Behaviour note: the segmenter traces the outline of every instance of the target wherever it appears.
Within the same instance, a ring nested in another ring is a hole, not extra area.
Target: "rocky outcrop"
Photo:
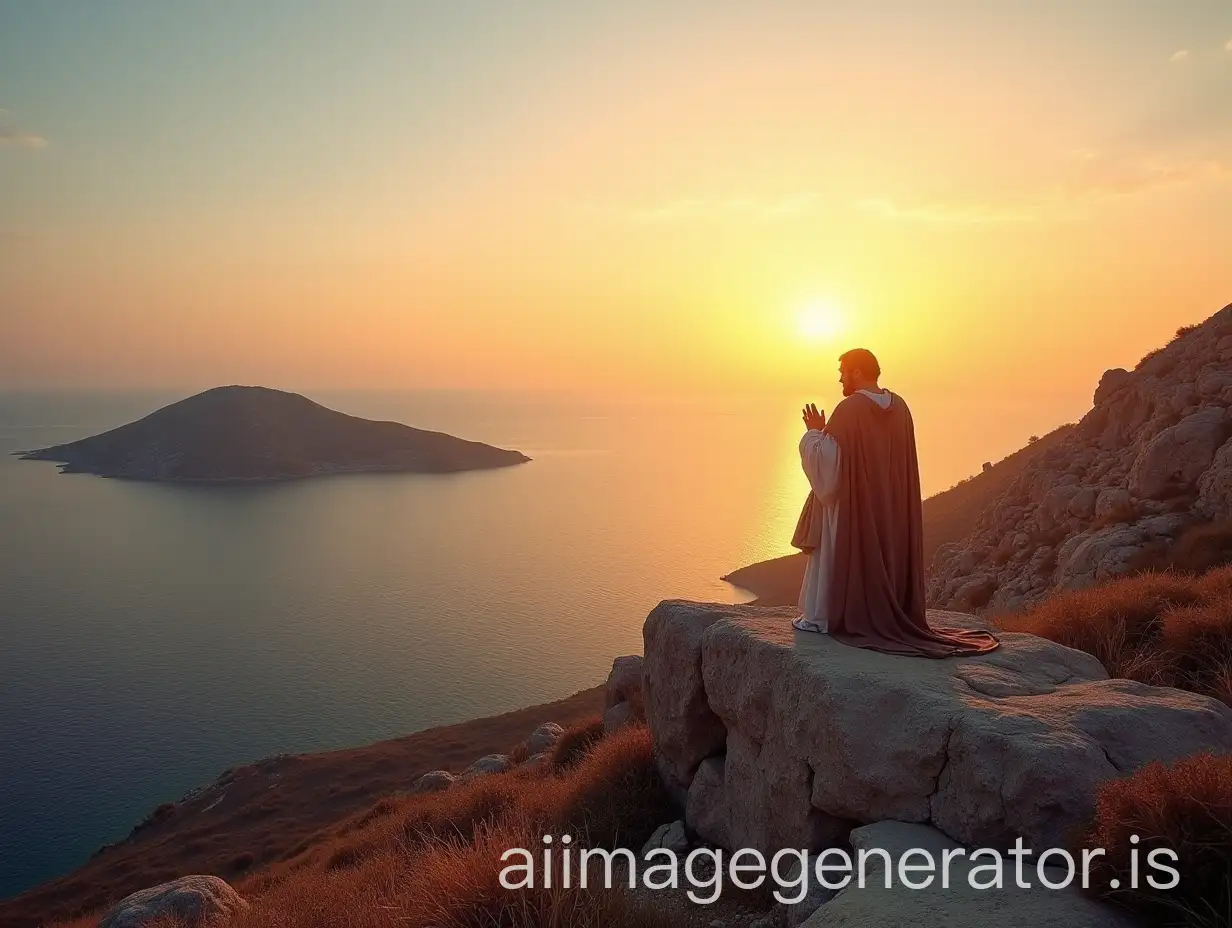
[[[1015,861],[1008,858],[1002,888],[976,888],[989,884],[989,871],[971,872],[989,861],[968,859],[966,849],[932,827],[889,821],[856,829],[851,833],[852,861],[867,854],[863,887],[854,881],[803,923],[806,928],[881,928],[898,925],[931,928],[1134,928],[1136,922],[1119,910],[1085,896],[1076,884],[1053,889],[1043,883],[1033,859],[1024,861],[1024,889],[1016,882]],[[906,871],[911,886],[904,885],[899,863],[919,868],[927,859],[936,862],[936,872]],[[1069,874],[1065,868],[1045,867],[1044,875],[1051,886],[1060,886]],[[942,865],[948,873],[948,888],[942,884]],[[829,878],[836,883],[841,878],[837,873]],[[886,887],[887,863],[891,885]]]
[[[1073,828],[1089,821],[1098,784],[1155,760],[1169,761],[1203,750],[1232,753],[1232,710],[1215,700],[1182,691],[1111,679],[1094,657],[1033,636],[1003,632],[1001,648],[987,655],[936,660],[904,658],[846,646],[824,635],[797,632],[791,627],[792,609],[665,601],[645,621],[646,710],[660,769],[683,795],[688,826],[704,839],[729,848],[822,848],[841,844],[853,826],[888,820],[930,824],[964,844],[1009,848],[1017,835],[1036,848],[1063,844]],[[975,616],[932,612],[932,623],[981,627]]]
[[[249,907],[244,899],[221,878],[205,875],[190,875],[136,892],[124,898],[105,914],[98,924],[98,928],[142,928],[155,922],[172,921],[184,928],[222,928],[226,921]]]
[[[644,664],[642,656],[634,655],[615,658],[605,688],[605,700],[603,720],[604,731],[609,734],[644,717],[643,676]]]
[[[1162,558],[1189,527],[1205,522],[1232,520],[1232,309],[1229,305],[1200,326],[1181,331],[1171,343],[1144,359],[1133,371],[1117,369],[1106,372],[1095,393],[1093,408],[1057,445],[1036,456],[983,513],[965,540],[940,548],[929,570],[928,599],[933,607],[1010,612],[1032,604],[1056,589],[1077,589],[1121,576]]]

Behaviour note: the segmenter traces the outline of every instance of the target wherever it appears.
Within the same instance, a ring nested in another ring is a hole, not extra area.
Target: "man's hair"
[[[861,372],[870,379],[876,380],[880,377],[881,369],[877,359],[870,350],[860,348],[847,351],[839,357],[840,366]]]

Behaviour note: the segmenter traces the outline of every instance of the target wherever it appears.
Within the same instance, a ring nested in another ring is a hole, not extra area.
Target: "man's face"
[[[844,398],[850,396],[857,390],[855,373],[850,367],[844,366],[840,366],[840,381]]]

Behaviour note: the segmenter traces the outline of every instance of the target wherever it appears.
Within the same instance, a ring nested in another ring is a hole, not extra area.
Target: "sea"
[[[804,397],[590,397],[571,394],[455,391],[309,393],[325,405],[363,417],[394,420],[522,451],[533,460],[511,468],[449,475],[343,475],[241,486],[156,484],[60,473],[55,464],[22,460],[10,453],[73,440],[134,420],[186,393],[0,393],[0,899],[75,868],[102,844],[119,839],[156,806],[212,779],[227,768],[270,755],[344,748],[559,698],[604,681],[614,656],[641,652],[644,616],[663,598],[742,602],[752,595],[719,579],[734,568],[790,552],[789,539],[807,489],[796,452]],[[989,432],[977,422],[957,436],[950,416],[923,417],[917,412],[922,456],[944,448],[947,463],[926,473],[930,493],[977,469]],[[1022,443],[1002,420],[1004,451]]]

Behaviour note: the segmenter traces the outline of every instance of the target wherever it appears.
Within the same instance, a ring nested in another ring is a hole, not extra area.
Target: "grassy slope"
[[[68,874],[0,903],[0,924],[8,928],[28,928],[102,906],[132,892],[189,873],[214,874],[230,880],[303,849],[321,829],[371,804],[379,797],[411,786],[420,774],[439,767],[457,772],[484,754],[508,751],[544,722],[555,721],[567,727],[602,711],[603,687],[596,687],[559,701],[422,732],[353,749],[272,759],[237,768],[224,787],[207,790],[159,815],[158,819]]]
[[[947,543],[959,541],[969,534],[981,513],[992,504],[1035,456],[1061,442],[1073,427],[1066,424],[1003,459],[989,470],[976,475],[948,490],[928,498],[923,503],[925,564],[929,564],[938,547]],[[788,605],[795,602],[803,578],[805,559],[803,554],[796,553],[740,568],[722,578],[755,594],[758,605]]]

